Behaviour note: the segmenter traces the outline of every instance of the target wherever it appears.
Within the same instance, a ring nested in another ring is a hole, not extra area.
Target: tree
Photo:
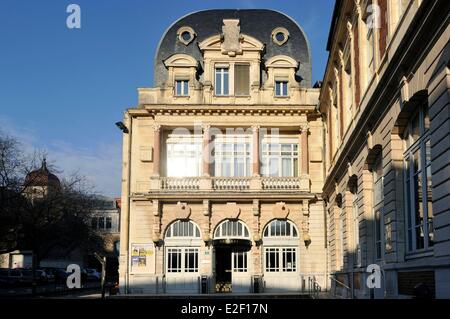
[[[40,178],[35,174],[39,160],[39,154],[35,153],[27,157],[21,150],[21,144],[15,139],[0,133],[0,253],[4,253],[19,249],[33,250],[34,260],[33,265],[36,266],[54,248],[58,246],[67,248],[76,247],[87,253],[98,252],[103,252],[103,241],[89,225],[90,216],[95,208],[95,195],[85,182],[82,176],[75,174],[66,179],[61,180],[57,185],[42,192],[36,193],[33,178]]]

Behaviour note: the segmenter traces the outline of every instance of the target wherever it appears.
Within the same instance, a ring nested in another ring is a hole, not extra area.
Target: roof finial
[[[46,161],[46,157],[44,155],[42,162],[42,169],[44,170],[48,170],[47,167]]]

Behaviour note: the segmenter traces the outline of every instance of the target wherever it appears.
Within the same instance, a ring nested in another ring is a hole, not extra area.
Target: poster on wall
[[[131,244],[131,266],[133,272],[139,272],[143,271],[146,272],[151,271],[151,267],[153,263],[151,261],[154,253],[153,248],[153,244]]]

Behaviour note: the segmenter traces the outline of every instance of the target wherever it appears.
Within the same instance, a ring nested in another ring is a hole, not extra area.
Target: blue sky
[[[175,0],[155,1],[133,0],[73,0],[69,1],[61,0],[1,0],[0,5],[0,130],[17,137],[28,152],[35,148],[48,151],[48,158],[64,175],[77,171],[87,176],[99,192],[112,196],[120,196],[121,160],[121,133],[113,124],[121,119],[126,108],[135,106],[137,102],[137,87],[152,86],[152,67],[156,48],[163,33],[176,19],[190,12],[207,9],[226,8],[266,8],[281,11],[289,15],[302,26],[310,41],[313,64],[313,83],[322,78],[328,54],[325,49],[334,4],[333,0],[270,0],[231,0],[223,1],[201,0]],[[73,2],[81,7],[81,29],[67,29],[66,24],[66,7]]]

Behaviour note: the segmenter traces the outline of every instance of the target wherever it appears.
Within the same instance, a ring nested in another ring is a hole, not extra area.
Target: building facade
[[[317,107],[320,89],[312,87],[310,52],[307,37],[297,23],[283,14],[268,10],[210,10],[190,14],[176,21],[163,35],[157,49],[154,70],[154,88],[138,88],[138,106],[126,110],[121,128],[124,132],[120,256],[120,293],[178,293],[221,292],[244,293],[255,291],[278,292],[306,291],[317,285],[325,287],[327,282],[324,204],[322,197],[324,178],[323,122]]]
[[[337,1],[328,43],[329,57],[320,97],[320,110],[323,115],[326,132],[326,178],[324,188],[327,221],[328,271],[332,277],[330,290],[337,296],[365,298],[401,298],[419,294],[443,298],[450,298],[450,143],[449,10],[448,1],[375,0],[371,1]],[[372,289],[366,284],[369,274],[367,267],[374,264],[381,267],[380,287]]]

